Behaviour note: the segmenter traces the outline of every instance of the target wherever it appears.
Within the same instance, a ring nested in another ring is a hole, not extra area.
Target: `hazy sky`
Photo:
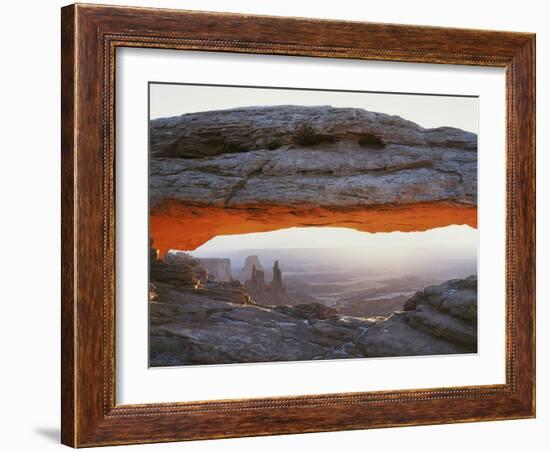
[[[368,251],[369,256],[392,257],[402,257],[420,254],[424,256],[438,257],[443,256],[455,258],[475,258],[477,251],[477,230],[467,226],[450,226],[421,232],[367,233],[348,228],[329,227],[288,228],[275,231],[234,235],[217,236],[191,253],[196,256],[214,256],[223,257],[223,253],[228,251],[254,249],[325,248],[339,249],[348,248],[356,252],[363,252]]]
[[[163,84],[150,84],[150,118],[175,116],[187,113],[250,106],[297,105],[307,106],[330,105],[336,107],[354,107],[399,116],[417,123],[426,128],[445,126],[451,126],[478,133],[478,98],[408,94],[362,93],[334,91],[314,91],[291,89],[205,86]]]

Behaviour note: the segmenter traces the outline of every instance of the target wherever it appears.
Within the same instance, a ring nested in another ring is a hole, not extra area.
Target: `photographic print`
[[[463,354],[477,353],[477,259],[478,97],[469,96],[158,83],[149,83],[149,366],[153,367]]]

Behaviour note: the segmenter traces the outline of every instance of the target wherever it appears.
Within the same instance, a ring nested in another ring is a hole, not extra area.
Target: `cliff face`
[[[150,199],[151,203],[151,234],[162,255],[166,249],[193,249],[215,235],[260,231],[300,225],[353,225],[356,229],[373,232],[400,230],[421,230],[452,224],[476,225],[477,187],[477,135],[452,128],[425,129],[403,118],[351,108],[279,106],[275,107],[255,107],[191,114],[151,121]]]
[[[207,271],[199,263],[196,259],[185,253],[171,253],[167,254],[165,260],[159,259],[157,250],[151,248],[149,265],[150,273],[150,281],[166,283],[184,287],[188,286],[195,287],[207,281]]]
[[[336,108],[329,106],[304,106],[286,105],[284,106],[248,107],[187,114],[169,118],[156,119],[151,122],[151,153],[154,158],[200,158],[258,150],[275,151],[286,146],[323,146],[343,144],[354,144],[360,147],[378,150],[390,145],[399,145],[427,147],[442,147],[477,151],[477,140],[475,134],[465,132],[458,129],[445,127],[434,129],[425,129],[414,123],[396,116],[372,112],[357,108]]]
[[[254,268],[257,270],[264,272],[265,270],[259,259],[260,258],[256,255],[251,255],[253,256],[248,256],[246,257],[244,265],[241,271],[242,274],[246,277],[250,277],[252,273]]]
[[[197,258],[197,261],[207,270],[208,274],[208,279],[213,281],[222,282],[228,282],[232,280],[231,267],[231,260],[226,258]]]
[[[297,300],[287,294],[286,289],[283,283],[281,270],[280,270],[278,261],[275,261],[273,269],[273,279],[271,283],[266,284],[264,271],[257,269],[254,263],[252,269],[250,279],[246,280],[244,287],[250,295],[252,300],[257,304],[268,305],[291,305],[298,304]]]
[[[246,280],[245,285],[246,290],[250,293],[259,293],[263,292],[267,290],[267,286],[265,282],[265,274],[263,270],[258,269],[253,265],[251,273],[250,279]]]
[[[437,286],[431,286],[417,293],[404,303],[404,311],[396,313],[372,327],[362,339],[363,344],[369,351],[370,356],[393,356],[454,353],[458,350],[465,352],[477,352],[477,276],[471,276],[465,279],[450,280]]]

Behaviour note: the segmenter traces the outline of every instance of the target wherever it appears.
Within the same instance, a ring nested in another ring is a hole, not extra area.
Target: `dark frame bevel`
[[[62,8],[62,393],[62,443],[75,447],[309,432],[506,419],[530,418],[535,416],[535,40],[534,34],[305,19],[77,4]],[[114,302],[115,282],[114,249],[115,231],[114,186],[115,54],[117,46],[269,54],[505,67],[506,73],[507,142],[506,147],[506,383],[501,385],[217,401],[213,402],[177,403],[120,406],[115,404]]]

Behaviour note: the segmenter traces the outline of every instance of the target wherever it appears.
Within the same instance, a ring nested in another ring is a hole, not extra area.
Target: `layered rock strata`
[[[359,318],[342,315],[336,310],[319,303],[273,306],[257,304],[240,282],[220,283],[207,283],[203,285],[182,285],[171,278],[170,282],[152,280],[150,303],[150,365],[155,366],[308,360],[469,353],[477,351],[477,277],[471,277],[463,280],[452,280],[438,286],[428,287],[407,301],[407,309],[396,312],[387,318]]]
[[[198,261],[187,254],[183,253],[168,253],[164,260],[158,258],[158,251],[151,249],[149,264],[150,278],[151,282],[158,282],[170,284],[177,286],[185,287],[189,286],[196,287],[207,280],[207,271],[200,265]]]
[[[364,346],[368,349],[370,356],[394,356],[455,353],[460,352],[477,352],[477,276],[471,276],[465,279],[450,280],[439,285],[428,287],[418,292],[405,303],[403,312],[397,312],[370,329],[363,339]]]
[[[402,118],[353,108],[277,106],[273,107],[254,107],[188,114],[176,117],[152,120],[150,124],[151,140],[150,182],[151,234],[162,255],[170,248],[192,250],[216,235],[266,231],[285,227],[319,225],[346,226],[370,232],[423,230],[453,224],[477,225],[477,135],[450,127],[426,129]]]

